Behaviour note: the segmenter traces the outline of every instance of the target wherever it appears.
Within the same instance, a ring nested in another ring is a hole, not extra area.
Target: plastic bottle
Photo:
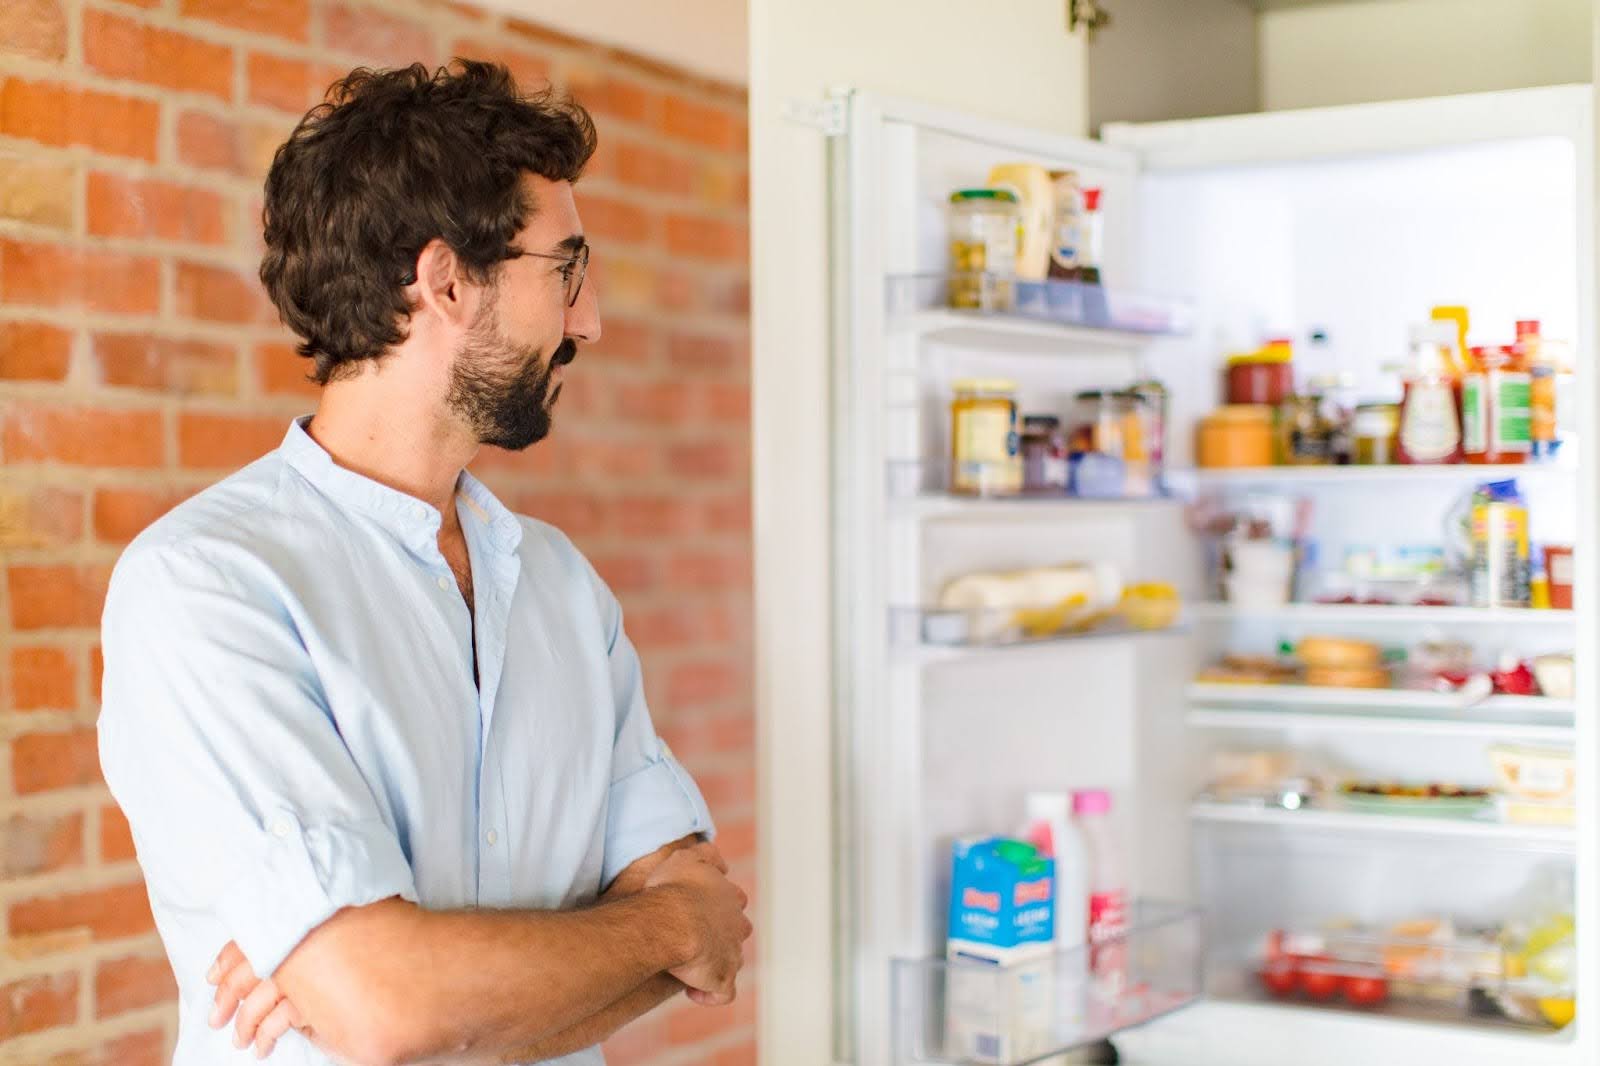
[[[1539,320],[1519,320],[1516,324],[1516,347],[1530,376],[1530,419],[1531,457],[1535,459],[1548,459],[1554,456],[1558,446],[1557,387],[1557,367],[1545,355],[1541,335],[1541,326]]]
[[[1059,951],[1083,945],[1087,936],[1087,901],[1084,895],[1081,866],[1070,861],[1074,850],[1072,816],[1073,798],[1071,794],[1059,792],[1029,792],[1025,799],[1025,826],[1021,836],[1055,862],[1056,895],[1055,942]]]
[[[1473,347],[1474,366],[1464,377],[1462,391],[1463,453],[1468,464],[1518,464],[1527,461],[1531,448],[1530,375],[1522,358],[1520,346],[1495,346]]]
[[[1105,790],[1082,790],[1073,793],[1073,814],[1083,851],[1087,885],[1087,939],[1091,946],[1090,967],[1097,1002],[1101,1008],[1115,1012],[1126,985],[1127,951],[1125,942],[1116,938],[1126,931],[1128,916],[1127,885],[1120,853],[1110,820],[1111,796]]]
[[[1413,326],[1411,360],[1406,375],[1401,408],[1398,457],[1401,464],[1451,464],[1463,461],[1459,366],[1453,354],[1457,329],[1455,322],[1440,321]]]

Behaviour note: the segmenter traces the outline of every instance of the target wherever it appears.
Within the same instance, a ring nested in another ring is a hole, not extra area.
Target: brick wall
[[[552,520],[572,534],[618,591],[644,658],[658,728],[699,778],[723,828],[722,847],[748,888],[754,871],[749,542],[747,180],[743,92],[460,4],[401,0],[376,5],[317,0],[2,0],[0,17],[0,743],[0,1062],[132,1066],[169,1061],[175,1026],[172,981],[151,922],[127,830],[98,776],[94,731],[100,670],[96,625],[110,566],[130,537],[174,503],[276,445],[290,416],[308,410],[316,398],[256,282],[261,178],[274,148],[328,82],[352,67],[472,54],[504,61],[526,82],[549,77],[573,90],[596,113],[603,147],[579,192],[604,312],[605,339],[576,363],[552,439],[524,455],[486,454],[478,470],[514,508]],[[752,987],[734,1007],[713,1011],[678,1003],[620,1034],[610,1047],[613,1063],[744,1063],[754,1061]]]

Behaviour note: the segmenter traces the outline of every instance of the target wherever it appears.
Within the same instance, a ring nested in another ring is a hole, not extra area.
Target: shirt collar
[[[417,552],[436,546],[441,522],[440,511],[421,500],[336,464],[325,450],[304,429],[311,416],[302,416],[291,423],[279,451],[287,463],[335,502],[366,514]],[[458,478],[456,498],[463,505],[464,517],[484,524],[502,550],[513,551],[521,541],[522,523],[477,479],[464,470]]]

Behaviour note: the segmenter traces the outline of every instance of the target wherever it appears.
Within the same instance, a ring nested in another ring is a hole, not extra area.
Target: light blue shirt
[[[115,568],[103,617],[104,683],[98,742],[104,775],[131,825],[155,919],[178,980],[180,1024],[175,1066],[255,1062],[253,1052],[232,1047],[232,1029],[207,1026],[213,992],[204,975],[223,944],[235,939],[258,975],[269,976],[304,936],[338,910],[399,895],[428,909],[491,908],[566,909],[594,899],[627,865],[675,839],[714,830],[701,794],[652,729],[635,650],[624,633],[617,599],[558,529],[508,512],[480,482],[463,472],[455,502],[469,551],[476,600],[474,619],[436,542],[442,515],[432,507],[339,466],[295,423],[279,449],[181,505],[135,539]],[[333,1061],[291,1030],[267,1061],[282,1064],[324,1064]],[[560,1061],[596,1065],[602,1056],[592,1048]]]

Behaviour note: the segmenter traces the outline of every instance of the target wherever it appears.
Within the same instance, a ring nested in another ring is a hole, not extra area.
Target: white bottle
[[[1069,1046],[1082,1040],[1087,1024],[1089,979],[1086,953],[1088,886],[1086,858],[1081,839],[1071,815],[1073,803],[1071,793],[1045,792],[1027,794],[1025,801],[1026,824],[1023,837],[1054,859],[1055,885],[1053,996],[1050,1031],[1055,1046]]]
[[[1126,986],[1127,950],[1125,942],[1114,938],[1126,931],[1128,916],[1127,884],[1120,853],[1110,820],[1111,796],[1105,790],[1082,790],[1073,793],[1073,809],[1076,835],[1082,844],[1086,869],[1087,893],[1085,932],[1090,946],[1090,965],[1098,1008],[1116,1013]]]

